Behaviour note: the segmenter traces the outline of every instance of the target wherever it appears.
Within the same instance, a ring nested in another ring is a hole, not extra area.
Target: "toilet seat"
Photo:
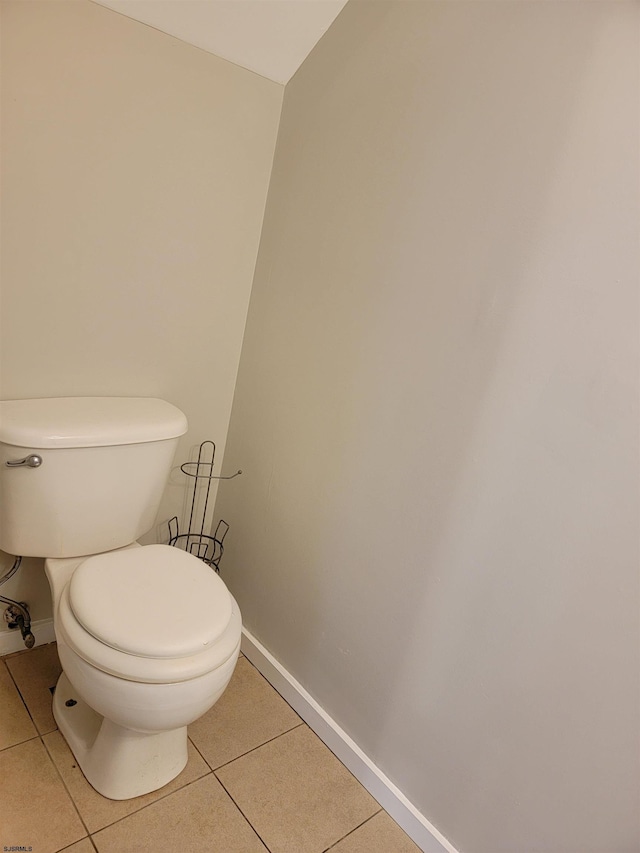
[[[69,582],[69,603],[76,620],[94,637],[114,649],[141,657],[165,659],[187,657],[203,651],[216,642],[226,628],[231,617],[231,598],[225,585],[215,572],[196,557],[179,549],[165,545],[150,545],[134,549],[114,551],[89,557],[80,563]]]
[[[153,545],[92,556],[79,565],[60,597],[57,618],[57,629],[66,643],[83,659],[102,671],[123,679],[145,683],[174,683],[196,678],[223,665],[238,649],[241,631],[241,620],[238,607],[222,581],[197,558],[169,546]]]

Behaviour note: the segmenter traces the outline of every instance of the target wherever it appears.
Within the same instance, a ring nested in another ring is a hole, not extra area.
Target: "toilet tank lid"
[[[0,442],[20,447],[35,448],[71,448],[109,446],[141,443],[176,438],[187,431],[187,419],[179,409],[164,400],[153,398],[119,397],[67,397],[0,401]]]

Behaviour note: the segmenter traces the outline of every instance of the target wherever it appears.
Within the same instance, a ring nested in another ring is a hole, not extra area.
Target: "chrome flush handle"
[[[16,467],[25,466],[33,468],[36,468],[42,465],[43,460],[41,456],[34,454],[33,454],[18,460],[9,460],[4,464],[8,467]]]

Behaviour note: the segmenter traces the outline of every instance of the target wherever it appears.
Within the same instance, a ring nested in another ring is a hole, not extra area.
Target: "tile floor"
[[[0,850],[18,848],[36,853],[158,853],[180,851],[192,853],[380,853],[420,853],[417,847],[249,662],[241,656],[229,688],[213,709],[190,727],[189,760],[184,772],[164,788],[133,800],[116,802],[106,799],[93,790],[85,780],[57,727],[51,712],[51,691],[60,671],[55,643],[0,658]]]

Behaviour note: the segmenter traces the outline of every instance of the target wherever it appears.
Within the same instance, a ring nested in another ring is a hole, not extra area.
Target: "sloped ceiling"
[[[286,84],[343,8],[347,0],[93,0],[100,4],[248,69],[279,83]]]

